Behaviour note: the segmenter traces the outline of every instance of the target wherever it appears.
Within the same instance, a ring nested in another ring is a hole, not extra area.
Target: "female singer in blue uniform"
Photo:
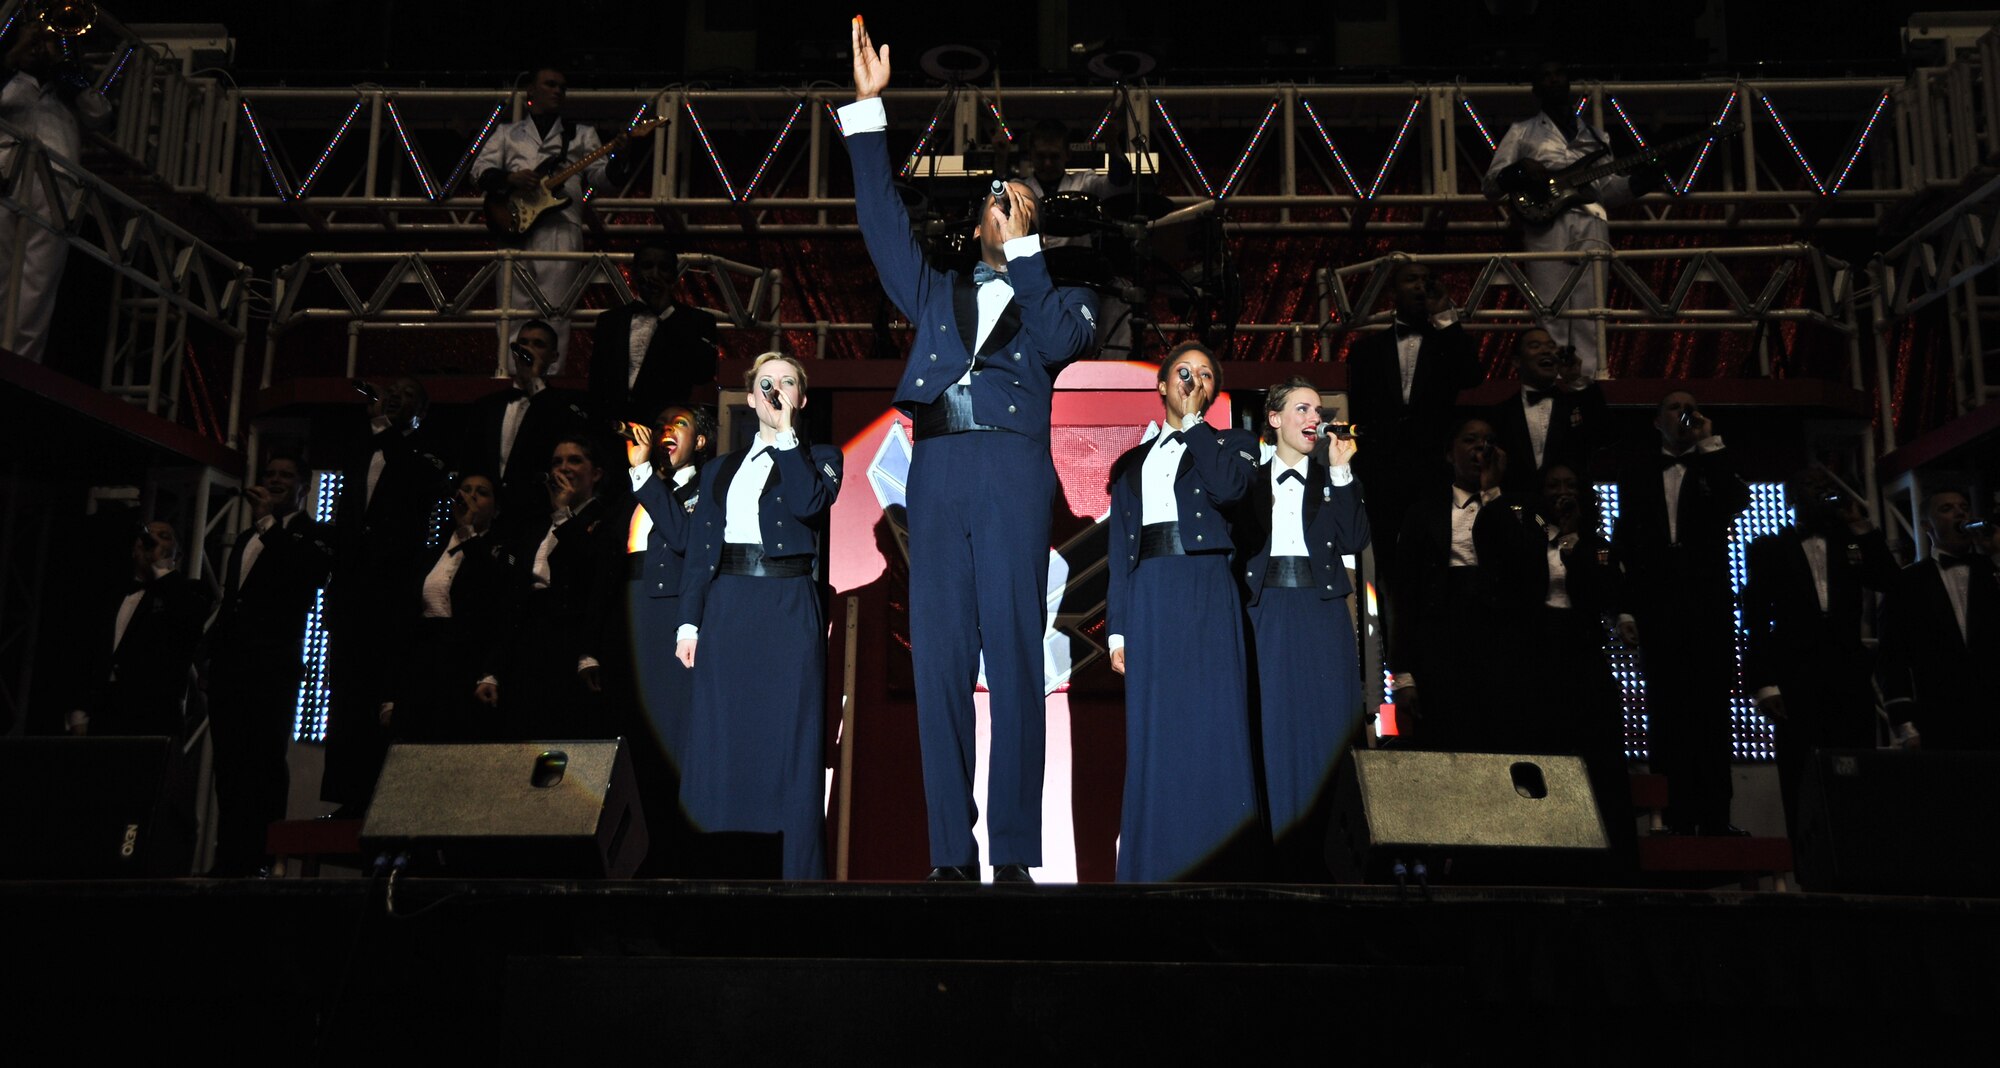
[[[838,496],[843,457],[835,446],[802,444],[794,428],[794,413],[805,405],[806,374],[795,362],[775,352],[760,355],[745,379],[759,431],[750,448],[708,465],[702,472],[681,586],[681,623],[676,655],[693,673],[693,716],[689,724],[681,792],[682,808],[698,831],[782,832],[785,879],[824,878],[823,736],[826,632],[815,574],[821,522]]]
[[[635,505],[628,525],[626,609],[628,613],[634,695],[672,768],[678,769],[685,742],[692,690],[692,673],[677,658],[659,654],[674,643],[680,619],[680,587],[702,461],[708,456],[714,436],[712,419],[685,406],[671,406],[660,412],[652,428],[634,423],[627,428],[626,450]]]
[[[1317,386],[1296,376],[1269,391],[1264,416],[1276,449],[1272,460],[1259,471],[1243,503],[1234,540],[1246,596],[1258,683],[1260,750],[1264,766],[1265,804],[1274,843],[1274,874],[1284,880],[1325,881],[1329,876],[1323,858],[1331,779],[1345,748],[1363,722],[1357,643],[1347,599],[1352,590],[1342,556],[1361,552],[1370,542],[1370,528],[1350,463],[1358,451],[1354,439],[1331,433],[1322,420]]]
[[[1158,386],[1167,420],[1161,433],[1122,455],[1112,468],[1107,623],[1112,668],[1127,677],[1127,758],[1117,877],[1129,883],[1240,874],[1241,851],[1261,836],[1248,725],[1246,670],[1241,607],[1231,575],[1230,533],[1223,509],[1242,498],[1257,470],[1257,439],[1247,431],[1213,429],[1201,419],[1220,385],[1220,368],[1207,348],[1191,342],[1175,348],[1160,366]]]

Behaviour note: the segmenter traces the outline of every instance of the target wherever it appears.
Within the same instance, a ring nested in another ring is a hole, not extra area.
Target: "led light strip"
[[[1685,177],[1681,180],[1680,187],[1683,192],[1690,190],[1711,149],[1716,142],[1716,137],[1712,135],[1703,144]],[[1729,113],[1735,105],[1739,94],[1733,90],[1729,97],[1710,126],[1718,126],[1727,119]]]
[[[138,50],[136,46],[128,46],[122,54],[111,74],[107,79],[101,91],[107,93],[119,78],[133,54]]]
[[[1280,105],[1282,98],[1273,98],[1266,112],[1222,186],[1220,196],[1227,196],[1246,167]]]
[[[1185,141],[1162,101],[1157,97],[1153,97],[1153,103],[1165,122],[1171,136],[1190,164],[1207,195],[1211,197],[1216,195],[1212,186],[1194,155]]]
[[[1778,130],[1809,179],[1822,195],[1826,195],[1828,190],[1815,173],[1806,156],[1789,131],[1774,105],[1767,96],[1760,94],[1759,99],[1764,105]]]
[[[832,120],[837,132],[844,136],[844,125],[841,121],[837,111],[831,103],[827,101],[823,101],[823,105]]]
[[[1116,99],[1109,105],[1093,130],[1089,140],[1093,143],[1097,142],[1120,106],[1123,102],[1122,95],[1120,99]]]
[[[460,181],[497,124],[505,104],[505,99],[495,104],[480,132],[474,139],[446,182],[440,188],[440,196],[447,196],[458,187]]]
[[[1881,115],[1890,101],[1890,93],[1885,90],[1858,137],[1856,144],[1849,158],[1830,188],[1829,194],[1837,194],[1847,179],[1863,151],[1874,128]]]
[[[684,99],[684,106],[689,115],[695,131],[710,159],[730,199],[734,201],[739,199],[728,174],[722,162],[692,105],[692,99]]]
[[[1609,100],[1615,114],[1641,149],[1649,148],[1646,139],[1629,117],[1616,97],[1612,96]],[[1682,194],[1682,189],[1669,173],[1666,178],[1669,188],[1676,196]]]
[[[1302,99],[1301,104],[1326,147],[1357,197],[1366,197],[1344,158],[1333,142],[1309,100]]]
[[[1417,97],[1412,100],[1408,111],[1377,174],[1366,195],[1370,199],[1374,198],[1397,156],[1408,132],[1422,104],[1422,97]]]
[[[439,199],[437,189],[431,180],[417,153],[416,147],[409,135],[393,98],[385,98],[384,105],[396,133],[410,163],[428,199],[434,202]]]
[[[1477,132],[1491,150],[1497,150],[1497,143],[1491,135],[1488,128],[1474,108],[1469,99],[1461,98],[1461,104],[1471,119]]]
[[[911,151],[900,171],[900,177],[908,177],[914,167],[923,154],[939,122],[943,110],[941,106],[932,116],[923,133]]]
[[[1015,138],[999,109],[997,103],[991,100],[986,100],[986,106],[998,125],[1000,130],[1009,142],[1013,142]]]
[[[806,103],[801,100],[796,106],[764,157],[743,190],[742,199],[749,199],[762,177],[793,129],[800,115],[805,111]]]
[[[260,153],[261,157],[281,202],[293,199],[290,188],[271,152],[269,146],[247,98],[242,98],[240,104]]]
[[[363,106],[365,100],[357,98],[353,106],[320,156],[298,187],[297,197],[304,200],[310,188],[347,133]]]
[[[636,128],[649,106],[649,102],[642,102],[628,121],[624,131],[628,133]],[[588,202],[594,195],[595,187],[585,183],[583,187],[582,199]],[[611,153],[610,157],[615,157],[617,153]]]
[[[1573,113],[1575,117],[1580,118],[1588,102],[1588,96],[1579,98]]]

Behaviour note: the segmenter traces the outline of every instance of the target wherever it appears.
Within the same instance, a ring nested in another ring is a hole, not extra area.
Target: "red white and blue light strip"
[[[1491,135],[1488,128],[1474,108],[1469,99],[1461,98],[1461,105],[1471,119],[1475,129],[1490,150],[1497,150],[1497,143]]]
[[[271,151],[270,146],[258,122],[248,99],[243,97],[240,104],[261,157],[279,199],[284,202],[293,199],[293,195],[287,182]]]
[[[1685,177],[1680,181],[1680,189],[1683,193],[1692,188],[1694,181],[1716,141],[1716,137],[1712,134],[1704,142]],[[1729,113],[1735,106],[1739,95],[1737,91],[1732,91],[1710,126],[1718,126],[1727,119]]]
[[[1609,100],[1614,112],[1631,136],[1642,150],[1649,147],[1646,139],[1629,117],[1616,97],[1612,95]],[[1679,196],[1683,190],[1670,174],[1666,178],[1671,193]]]
[[[1164,104],[1158,97],[1153,97],[1153,104],[1165,122],[1170,135],[1190,164],[1206,195],[1212,197],[1216,195],[1213,185],[1209,181],[1195,156],[1185,141]]]
[[[629,133],[637,127],[650,105],[650,102],[642,102],[635,110],[626,125],[625,132]],[[595,191],[593,186],[586,183],[583,189],[582,198],[587,201],[593,197]]]
[[[1863,151],[1874,128],[1890,101],[1890,93],[1885,89],[1859,134],[1855,145],[1848,159],[1829,189],[1829,194],[1837,194],[1849,176]]]
[[[447,196],[458,187],[459,183],[497,124],[507,101],[503,99],[495,104],[480,132],[474,139],[454,169],[450,177],[440,188],[440,196]]]
[[[923,155],[935,131],[943,113],[942,105],[932,116],[923,133],[915,144],[900,171],[900,176],[908,177],[918,161]]]
[[[732,201],[739,199],[729,176],[701,121],[692,104],[692,98],[687,98],[683,103],[696,133],[724,187],[726,193]]]
[[[1808,178],[1822,195],[1828,195],[1828,189],[1815,173],[1813,168],[1799,145],[1787,127],[1774,105],[1767,96],[1760,94],[1759,99],[1764,105],[1773,122]]]
[[[1366,195],[1370,199],[1374,198],[1386,176],[1397,157],[1422,103],[1422,97],[1412,98],[1410,106],[1398,131]]]
[[[1010,143],[1014,141],[1015,137],[1005,120],[996,102],[992,100],[985,100],[986,105],[1002,133]]]
[[[410,136],[402,120],[393,98],[385,98],[384,106],[396,134],[427,198],[434,202],[439,199],[438,191],[421,160],[415,142]]]
[[[741,199],[748,200],[763,176],[796,124],[799,117],[804,111],[807,105],[803,100],[797,104],[757,168],[743,190]]]
[[[841,120],[837,111],[830,101],[823,101],[823,105],[831,118],[837,132],[844,136],[844,125]]]
[[[354,117],[362,113],[362,104],[366,104],[366,100],[355,99],[353,108],[348,108],[348,118],[342,118],[339,129],[334,131],[334,139],[326,143],[326,149],[306,174],[306,179],[298,185],[298,198],[304,200],[314,181],[326,167],[326,160],[334,159],[334,151],[348,135],[348,128],[354,125]]]
[[[1353,190],[1355,196],[1365,198],[1365,194],[1343,156],[1335,145],[1309,100],[1302,99],[1301,103],[1309,119],[1335,162]]]
[[[1089,139],[1093,144],[1097,142],[1117,111],[1125,103],[1122,94],[1117,98],[1107,108],[1094,128]]]
[[[1226,179],[1218,195],[1227,197],[1249,162],[1281,104],[1281,98],[1274,98]]]

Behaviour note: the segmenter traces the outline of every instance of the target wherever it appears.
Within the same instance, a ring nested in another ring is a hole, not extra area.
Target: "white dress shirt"
[[[635,385],[651,342],[663,322],[674,314],[678,305],[670,303],[664,311],[652,315],[635,314],[631,320],[628,347],[628,389]]]
[[[456,551],[465,541],[461,531],[455,529],[450,536],[446,548],[427,575],[422,587],[423,618],[452,619],[451,586],[464,560],[464,553]]]
[[[1489,488],[1476,495],[1454,485],[1452,489],[1453,503],[1451,526],[1450,567],[1478,566],[1479,562],[1473,533],[1478,514],[1483,507],[1498,499],[1501,493],[1500,487]]]
[[[1410,401],[1424,333],[1420,328],[1398,319],[1392,323],[1395,338],[1399,365],[1402,399],[1406,404]],[[1434,330],[1441,330],[1457,322],[1455,310],[1447,309],[1431,318],[1431,325]]]
[[[1302,455],[1296,464],[1288,466],[1273,458],[1270,475],[1272,501],[1270,557],[1310,556],[1304,533],[1303,506],[1306,480],[1310,467],[1310,458]],[[1281,478],[1287,472],[1296,473],[1297,480]]]
[[[1565,609],[1573,607],[1567,588],[1567,568],[1561,552],[1566,546],[1573,547],[1578,540],[1575,535],[1559,535],[1558,529],[1551,524],[1544,524],[1544,529],[1549,540],[1546,550],[1546,557],[1549,577],[1544,602],[1547,607]]]
[[[300,514],[298,509],[281,516],[266,516],[254,522],[255,535],[244,546],[238,564],[237,587],[239,591],[247,584],[250,574],[264,547],[263,537],[274,528],[289,522],[293,516]]]
[[[514,446],[533,398],[547,385],[541,378],[531,378],[521,394],[510,400],[504,411],[500,431],[499,453],[500,457],[500,473],[504,479]]]
[[[1544,459],[1552,412],[1556,402],[1553,396],[1535,404],[1529,404],[1527,388],[1523,388],[1518,401],[1522,406],[1536,469],[1541,469]]]
[[[1677,464],[1663,468],[1662,481],[1668,521],[1669,543],[1679,544],[1678,519],[1678,502],[1687,471],[1686,466]],[[1712,435],[1696,443],[1695,449],[1689,452],[1711,453],[1719,451],[1724,447],[1720,435]],[[1676,454],[1663,448],[1662,455],[1669,457],[1689,454]]]

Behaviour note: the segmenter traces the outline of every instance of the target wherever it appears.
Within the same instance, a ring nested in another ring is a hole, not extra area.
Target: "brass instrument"
[[[89,32],[99,17],[99,9],[94,0],[55,0],[39,9],[34,20],[44,28],[62,37],[69,38],[79,37]]]

